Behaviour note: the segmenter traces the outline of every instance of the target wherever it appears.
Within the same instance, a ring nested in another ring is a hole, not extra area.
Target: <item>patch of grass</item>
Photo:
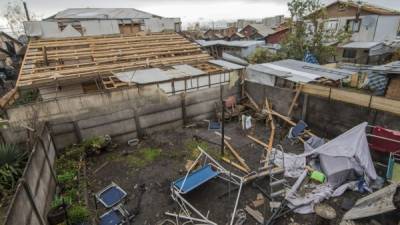
[[[198,146],[202,148],[205,151],[212,157],[215,159],[219,159],[220,157],[220,150],[213,146],[209,146],[209,145],[207,142],[195,140],[194,139],[190,139],[186,141],[185,141],[184,145],[186,150],[188,151],[187,158],[185,159],[191,160],[195,160],[198,156],[200,153],[200,152],[197,148]]]
[[[129,166],[136,168],[142,168],[148,165],[160,157],[162,152],[161,149],[157,148],[144,148],[138,150],[134,153],[130,155],[126,156],[121,156],[120,160],[127,162]]]

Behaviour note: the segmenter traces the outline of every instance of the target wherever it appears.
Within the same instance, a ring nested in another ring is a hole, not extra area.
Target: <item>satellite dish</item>
[[[374,25],[372,24],[374,24],[376,20],[375,17],[371,16],[367,16],[363,18],[362,21],[362,25],[368,29],[370,27]]]

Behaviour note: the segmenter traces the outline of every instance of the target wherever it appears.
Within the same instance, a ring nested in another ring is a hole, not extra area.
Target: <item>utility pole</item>
[[[30,18],[28,10],[27,5],[25,1],[23,1],[23,4],[26,16],[27,21],[30,21]]]

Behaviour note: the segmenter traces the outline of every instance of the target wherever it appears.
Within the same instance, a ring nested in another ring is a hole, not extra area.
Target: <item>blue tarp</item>
[[[206,182],[215,177],[219,175],[220,172],[216,171],[213,170],[212,166],[209,164],[199,169],[194,171],[188,175],[186,180],[185,181],[185,177],[181,178],[173,183],[177,189],[181,190],[182,193],[185,194],[191,191]]]

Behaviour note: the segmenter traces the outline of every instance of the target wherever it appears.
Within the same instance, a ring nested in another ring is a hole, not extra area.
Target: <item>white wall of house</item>
[[[152,18],[148,19],[145,19],[144,22],[144,30],[146,31],[148,30],[152,32],[172,31],[180,32],[181,30],[181,22],[180,18]]]
[[[398,34],[400,22],[400,16],[393,16],[371,15],[365,16],[360,16],[361,22],[358,31],[353,33],[351,40],[359,42],[384,41],[393,40],[400,37]],[[338,32],[338,31],[347,29],[346,28],[348,20],[354,20],[356,17],[341,17],[339,18],[330,18],[325,26],[325,29]],[[311,23],[309,22],[309,26],[312,27]]]

